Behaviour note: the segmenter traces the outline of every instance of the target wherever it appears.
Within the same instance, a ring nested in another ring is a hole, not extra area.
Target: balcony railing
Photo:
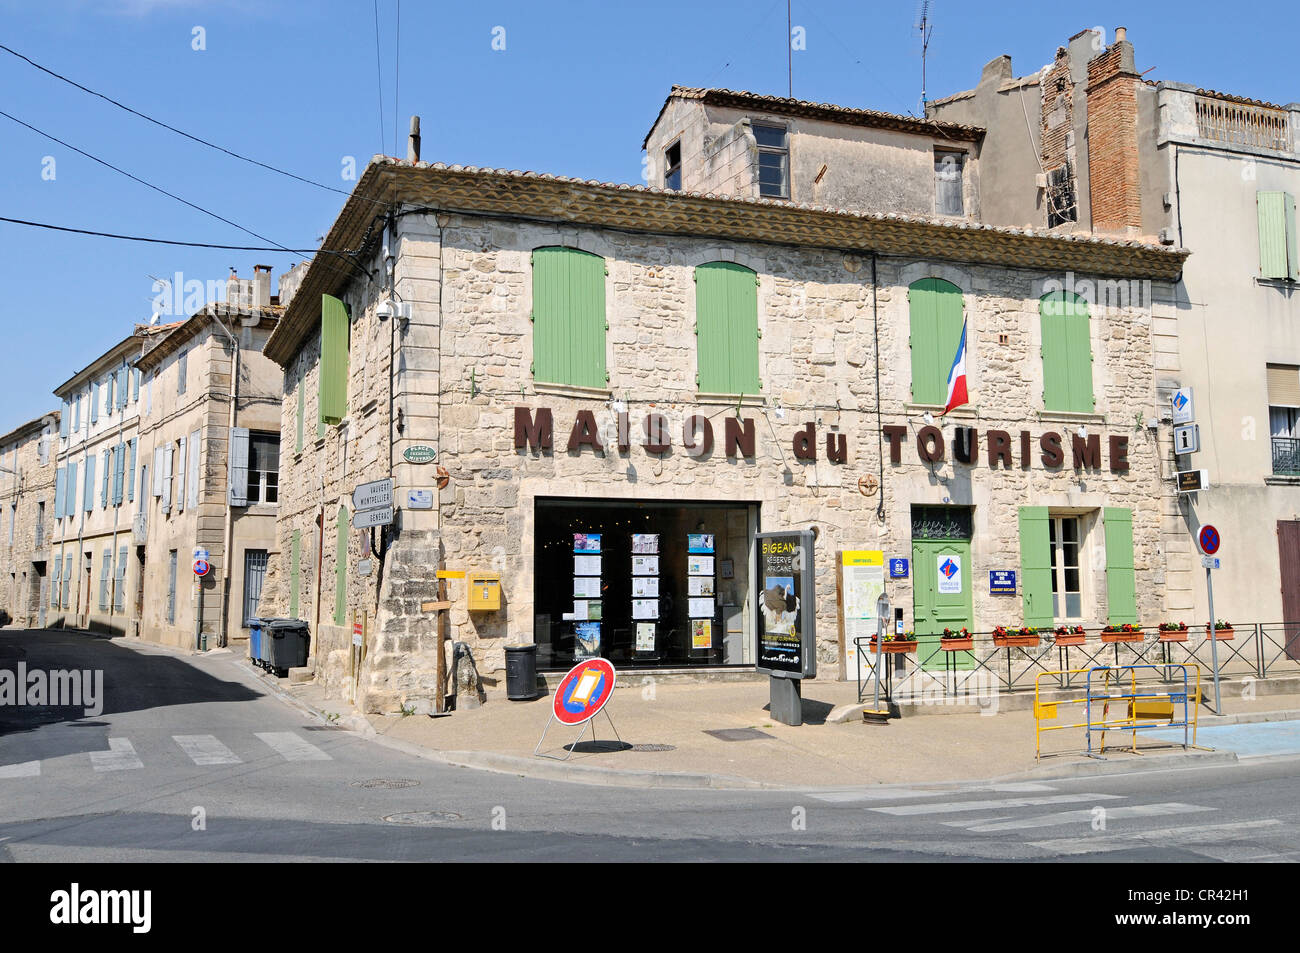
[[[1300,438],[1282,437],[1272,437],[1272,470],[1275,475],[1300,476]]]
[[[1197,133],[1200,138],[1241,146],[1288,152],[1292,151],[1292,132],[1289,121],[1290,116],[1287,110],[1274,107],[1250,104],[1204,96],[1197,96],[1195,102]]]

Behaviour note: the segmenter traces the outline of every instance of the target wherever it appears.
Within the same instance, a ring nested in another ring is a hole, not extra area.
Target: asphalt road
[[[775,792],[648,790],[567,784],[451,767],[388,748],[304,714],[275,695],[234,655],[186,657],[161,649],[76,633],[0,631],[0,670],[98,669],[104,673],[104,710],[95,717],[70,709],[0,706],[0,862],[195,861],[754,861],[1300,861],[1300,759],[1260,760],[1237,766],[1014,784],[966,784],[945,790],[866,787]]]

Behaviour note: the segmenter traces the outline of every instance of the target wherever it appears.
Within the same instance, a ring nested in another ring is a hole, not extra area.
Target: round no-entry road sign
[[[194,562],[193,570],[196,576],[202,577],[207,575],[210,570],[210,564],[206,560],[200,559],[196,559]]]
[[[566,725],[575,726],[585,723],[597,714],[610,698],[615,685],[616,673],[611,663],[602,658],[594,658],[579,663],[569,670],[560,683],[553,700],[553,709],[556,719]]]
[[[1199,529],[1197,537],[1198,544],[1204,555],[1211,556],[1216,554],[1220,547],[1221,539],[1217,528],[1210,524],[1206,524]]]

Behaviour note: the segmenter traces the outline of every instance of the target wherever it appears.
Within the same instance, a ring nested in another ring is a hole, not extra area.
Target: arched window
[[[912,401],[918,404],[943,405],[947,397],[947,381],[960,343],[963,321],[963,298],[959,287],[945,280],[932,277],[917,280],[908,289],[912,383]]]
[[[1043,296],[1040,300],[1041,331],[1044,386],[1043,397],[1045,410],[1084,413],[1093,413],[1095,406],[1092,377],[1092,358],[1089,309],[1086,301],[1072,292],[1056,291]]]
[[[695,272],[696,294],[697,384],[700,392],[726,394],[757,394],[760,389],[758,352],[757,275],[753,270],[731,262],[713,262],[699,265]]]
[[[548,246],[534,249],[532,256],[533,280],[533,377],[540,382],[604,388],[608,381],[606,367],[605,260],[599,256],[570,247]]]

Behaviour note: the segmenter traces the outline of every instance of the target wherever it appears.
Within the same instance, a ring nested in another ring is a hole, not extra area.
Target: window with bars
[[[251,549],[245,551],[243,613],[243,624],[246,628],[256,618],[268,565],[268,551]]]

